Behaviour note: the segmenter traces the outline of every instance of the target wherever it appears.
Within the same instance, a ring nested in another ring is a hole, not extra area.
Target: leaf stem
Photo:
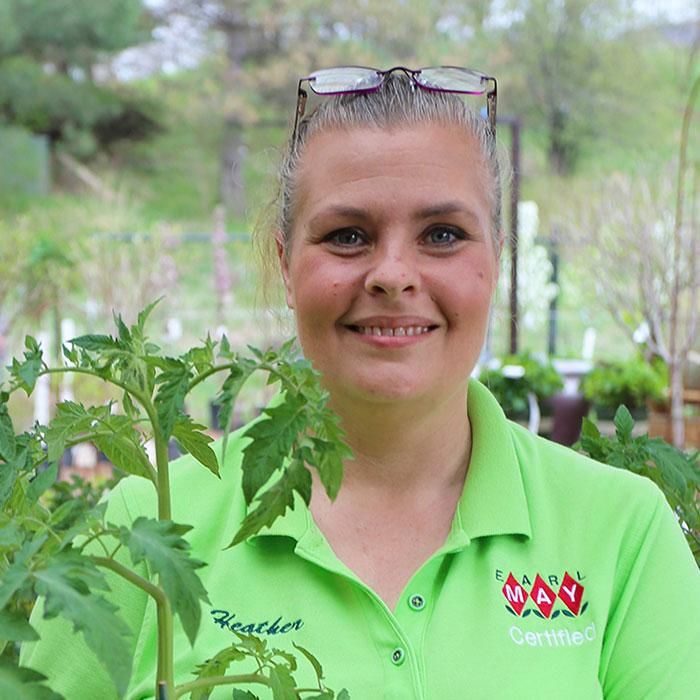
[[[189,393],[193,388],[203,381],[217,372],[224,371],[236,368],[238,366],[235,362],[222,365],[217,365],[210,368],[199,374],[190,381],[187,391]]]
[[[129,582],[143,590],[155,599],[156,603],[167,602],[167,599],[163,590],[116,561],[106,557],[90,556],[91,561],[97,565],[109,569]]]
[[[215,676],[206,678],[200,678],[194,681],[180,685],[175,687],[175,700],[189,692],[202,688],[207,688],[219,685],[228,685],[236,683],[258,683],[270,687],[271,683],[266,677],[260,674],[242,674],[239,675]]]

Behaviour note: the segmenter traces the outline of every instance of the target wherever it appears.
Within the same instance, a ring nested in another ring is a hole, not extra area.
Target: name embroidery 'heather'
[[[283,617],[279,616],[273,621],[265,620],[257,622],[246,622],[234,621],[236,614],[222,609],[217,609],[210,611],[214,622],[225,629],[243,634],[268,635],[285,634],[302,628],[304,623],[300,618],[290,622],[282,622]]]

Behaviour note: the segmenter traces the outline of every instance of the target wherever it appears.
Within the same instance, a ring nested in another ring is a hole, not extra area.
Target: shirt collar
[[[464,489],[458,504],[450,533],[442,550],[453,550],[466,545],[474,538],[494,535],[517,534],[531,536],[529,513],[519,462],[508,422],[500,406],[485,386],[475,380],[470,380],[468,394],[468,412],[472,429],[472,449],[470,463]],[[288,536],[298,541],[304,539],[322,540],[323,536],[314,525],[308,508],[299,495],[294,493],[294,509],[289,509],[269,527],[250,537],[250,541],[266,536]]]

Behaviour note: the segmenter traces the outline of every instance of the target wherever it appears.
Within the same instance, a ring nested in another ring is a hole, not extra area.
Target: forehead
[[[482,218],[485,230],[490,227],[491,177],[476,139],[458,127],[429,124],[391,129],[356,128],[328,131],[311,136],[305,147],[298,172],[294,214],[295,224],[330,206],[357,206],[386,209],[394,206],[406,210],[429,207],[436,199],[461,201]]]

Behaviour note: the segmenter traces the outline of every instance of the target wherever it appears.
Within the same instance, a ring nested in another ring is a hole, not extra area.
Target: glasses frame
[[[473,69],[455,66],[433,66],[416,69],[411,69],[404,66],[397,66],[384,70],[368,67],[351,65],[353,66],[338,66],[333,68],[360,68],[376,72],[380,76],[381,80],[378,85],[367,88],[349,89],[326,93],[318,93],[313,89],[314,74],[298,80],[297,100],[294,125],[292,135],[292,144],[296,143],[298,128],[305,112],[308,93],[303,87],[303,83],[308,83],[309,87],[314,93],[322,95],[355,94],[376,92],[382,88],[387,76],[396,71],[401,71],[411,79],[413,86],[431,92],[443,92],[461,94],[486,95],[487,109],[487,117],[494,142],[496,138],[497,106],[497,81],[495,77],[489,76]],[[457,90],[422,85],[417,78],[422,71],[437,68],[448,68],[468,71],[481,79],[482,84],[492,83],[490,89],[486,88],[480,92],[469,90]]]

